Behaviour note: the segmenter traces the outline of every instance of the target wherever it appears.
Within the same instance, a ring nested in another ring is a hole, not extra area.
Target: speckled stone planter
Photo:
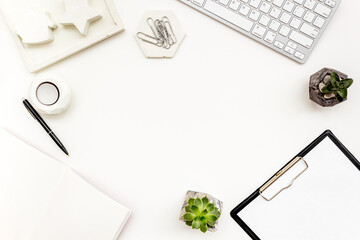
[[[188,204],[188,200],[191,198],[197,198],[197,197],[201,199],[206,196],[209,200],[210,203],[212,203],[219,209],[220,213],[222,213],[223,207],[223,202],[219,200],[208,194],[199,192],[192,191],[188,191],[185,197],[185,198],[181,211],[180,215],[179,220],[185,222],[183,216],[185,213],[185,208]],[[208,227],[208,231],[213,232],[217,231],[218,227],[218,220],[215,225],[215,226],[212,227]]]
[[[332,74],[330,73],[335,72],[340,76],[341,80],[349,77],[345,74],[341,72],[334,69],[328,68],[324,68],[314,74],[310,77],[309,90],[310,99],[321,106],[326,107],[331,107],[340,103],[335,97],[333,98],[326,99],[324,95],[320,90],[319,88],[319,84],[323,82],[326,76]],[[344,101],[346,100],[348,99],[344,99]]]

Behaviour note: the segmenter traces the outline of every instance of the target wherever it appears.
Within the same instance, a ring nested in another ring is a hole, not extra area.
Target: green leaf
[[[335,85],[336,83],[336,89],[340,89],[340,82],[336,82]]]
[[[212,212],[215,208],[215,205],[213,203],[209,203],[208,205],[207,203],[206,209],[208,212]]]
[[[216,222],[218,218],[216,215],[214,215],[210,214],[212,215],[207,215],[206,217],[208,221],[212,222]]]
[[[210,212],[210,214],[214,214],[215,215],[218,211],[219,213],[219,210],[216,206],[212,212]]]
[[[201,224],[200,227],[201,232],[206,233],[208,229],[207,224],[203,224],[205,225]]]
[[[216,208],[209,214],[218,216],[220,212],[219,212],[218,208]]]
[[[336,92],[335,96],[338,101],[338,102],[342,102],[344,99],[337,93]]]
[[[195,229],[199,229],[201,224],[200,220],[198,219],[196,219],[196,220],[192,222],[192,228]]]
[[[353,83],[353,79],[345,79],[341,81],[345,88],[349,88]]]
[[[216,222],[208,221],[207,224],[212,227],[215,226]]]
[[[207,218],[205,216],[201,216],[203,217],[200,217],[201,224],[205,224],[206,226],[207,222]]]
[[[193,221],[196,217],[196,215],[192,213],[185,213],[184,216],[185,221]]]
[[[192,212],[191,207],[190,205],[189,205],[185,207],[185,212]]]
[[[188,203],[190,205],[194,205],[195,203],[195,199],[193,198],[189,198]]]
[[[209,201],[207,197],[203,197],[202,200],[203,206],[206,206],[209,202]]]
[[[200,198],[196,198],[195,201],[195,205],[197,205],[198,206],[201,211],[203,207],[203,205],[202,200]]]
[[[337,90],[337,94],[339,94],[344,100],[347,96],[347,89],[345,88],[346,89],[342,89],[338,91]]]
[[[200,212],[200,210],[198,206],[197,205],[193,205],[191,206],[191,210],[194,214],[198,215]]]
[[[335,92],[332,88],[332,86],[333,85],[329,84],[327,85],[321,89],[322,92],[326,94]]]
[[[329,79],[331,79],[331,83],[333,87],[338,87],[337,85],[339,81],[340,83],[340,78],[338,74],[336,72],[332,72],[331,74],[331,78]]]
[[[215,212],[215,216],[218,218],[220,218],[221,214],[220,210],[219,212],[218,210],[216,214]]]
[[[192,226],[192,221],[186,221],[185,223],[187,224],[185,225]]]

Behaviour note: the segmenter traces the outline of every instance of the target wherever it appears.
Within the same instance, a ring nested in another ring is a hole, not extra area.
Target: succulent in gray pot
[[[353,83],[353,79],[350,78],[345,74],[341,72],[334,69],[329,68],[325,68],[313,74],[310,78],[309,91],[311,100],[324,107],[330,107],[347,100],[348,89]]]
[[[194,229],[198,229],[205,234],[207,231],[214,232],[217,230],[218,224],[218,219],[220,218],[223,206],[223,204],[221,201],[210,195],[205,193],[192,191],[188,191],[185,198],[181,211],[179,219],[189,226]]]

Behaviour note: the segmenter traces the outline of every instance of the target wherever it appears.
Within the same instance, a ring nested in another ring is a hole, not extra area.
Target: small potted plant
[[[186,195],[184,203],[181,211],[180,218],[181,221],[185,222],[186,225],[190,226],[194,229],[199,229],[205,234],[208,230],[213,232],[217,230],[218,219],[220,218],[221,214],[222,206],[222,202],[208,194],[204,193],[196,192],[192,191],[188,191]]]
[[[345,74],[336,70],[328,68],[324,68],[311,76],[310,81],[309,87],[310,99],[315,102],[324,107],[330,107],[347,100],[348,88],[353,84],[353,79],[351,79]]]

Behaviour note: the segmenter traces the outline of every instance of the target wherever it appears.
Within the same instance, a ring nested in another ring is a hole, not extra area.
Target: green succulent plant
[[[332,93],[336,94],[335,95],[336,99],[340,102],[347,98],[348,91],[347,90],[353,83],[353,79],[347,78],[349,79],[341,79],[339,75],[335,72],[332,72],[331,74],[330,83],[329,83],[320,90],[325,94]]]
[[[194,199],[195,198],[191,198],[188,200],[188,204],[185,208],[185,213],[183,216],[187,225],[192,227],[194,229],[200,229],[203,233],[207,232],[208,228],[214,226],[216,222],[219,218],[221,214],[218,208],[212,203],[210,203],[208,198],[206,197],[201,198],[203,199],[198,198]]]

